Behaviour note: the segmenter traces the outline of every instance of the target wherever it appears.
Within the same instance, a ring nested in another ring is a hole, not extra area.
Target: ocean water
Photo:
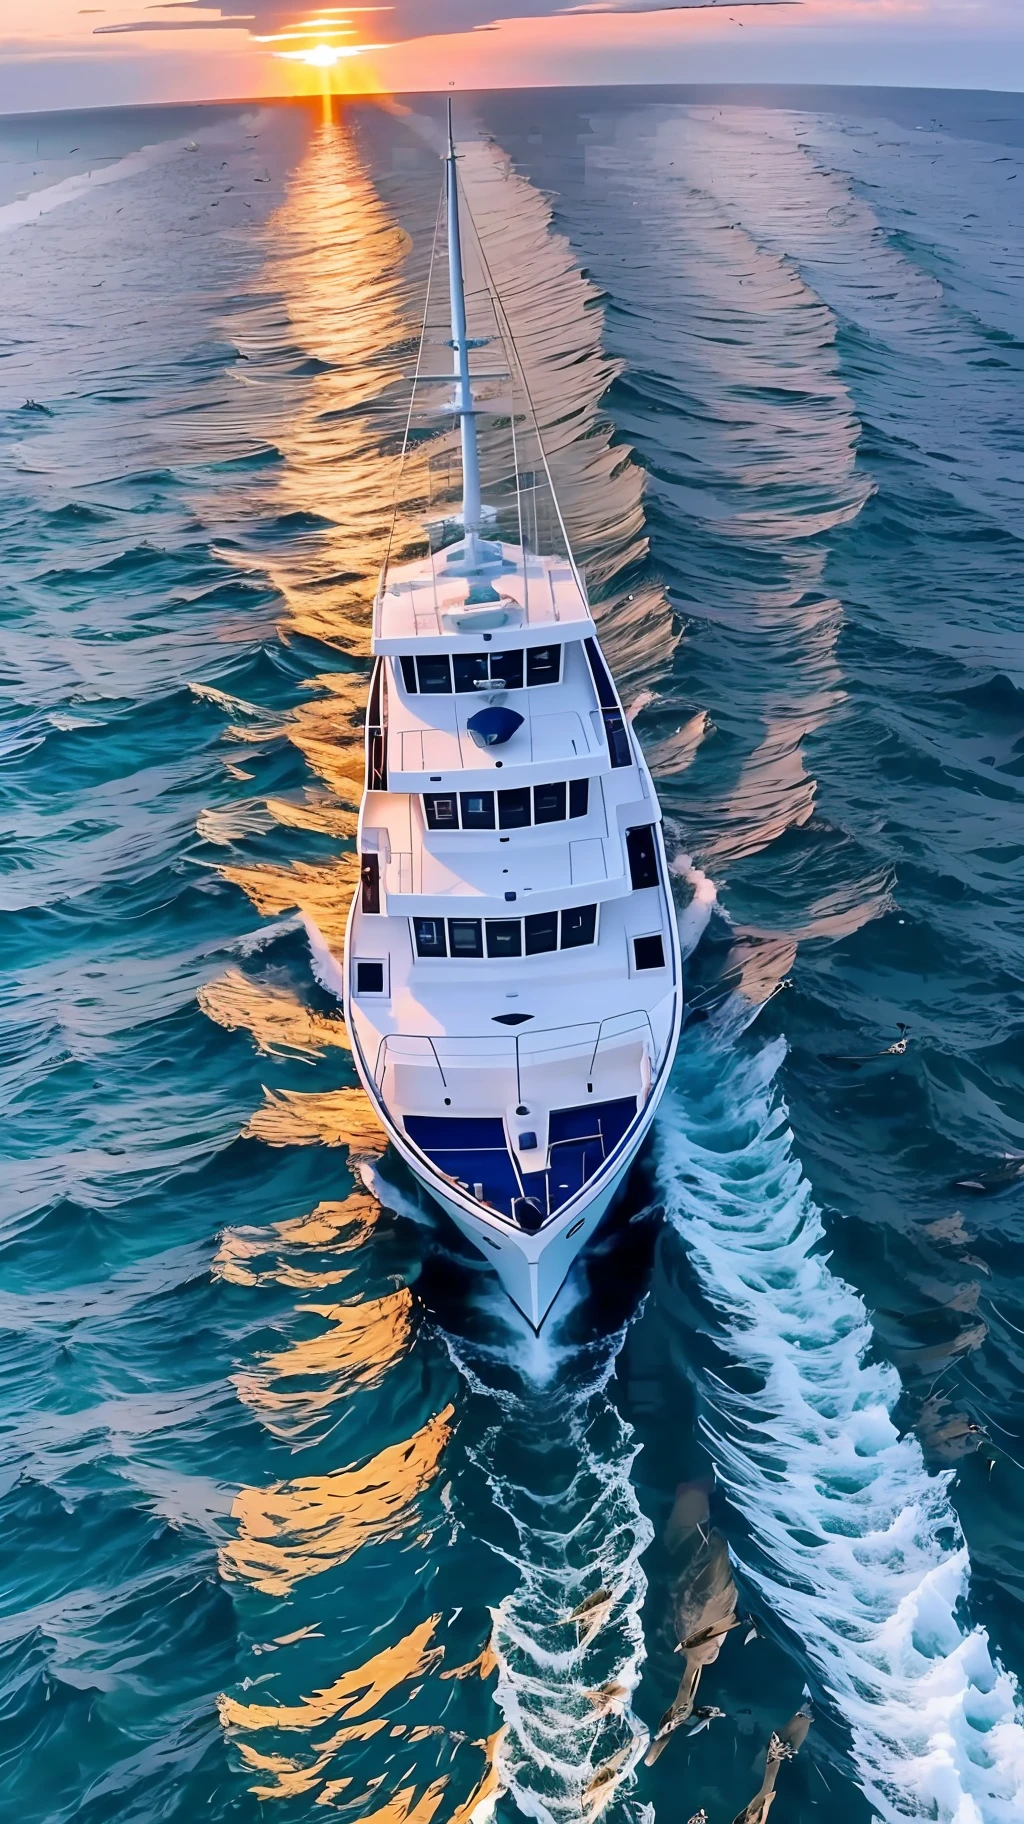
[[[761,1785],[768,1735],[809,1702],[807,1741],[777,1772],[776,1824],[1007,1823],[1024,1815],[1024,1278],[1021,1271],[1024,784],[1024,100],[1010,96],[848,91],[606,91],[460,97],[465,179],[527,365],[563,503],[614,666],[661,785],[688,966],[689,1013],[672,1090],[618,1220],[577,1268],[538,1340],[384,1147],[354,1081],[334,963],[351,889],[371,599],[386,529],[439,185],[435,102],[145,109],[0,121],[0,731],[0,1071],[0,1687],[3,1814],[25,1822],[349,1817],[389,1824],[737,1819]],[[743,1618],[702,1672],[695,1714],[646,1762],[685,1665],[676,1648],[716,1603]]]

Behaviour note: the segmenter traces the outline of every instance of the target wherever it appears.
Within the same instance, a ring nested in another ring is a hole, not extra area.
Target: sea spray
[[[727,917],[718,904],[716,886],[710,877],[694,864],[690,856],[680,851],[670,862],[670,872],[692,888],[692,896],[686,907],[677,907],[677,921],[681,950],[684,961],[695,951],[713,914],[717,912],[720,918]]]
[[[873,1335],[863,1301],[830,1268],[821,1247],[824,1225],[797,1157],[776,1078],[786,1049],[781,1040],[744,1054],[708,1027],[694,1039],[660,1130],[660,1178],[668,1217],[683,1238],[705,1297],[720,1318],[722,1347],[743,1371],[743,1393],[718,1379],[704,1389],[702,1423],[719,1478],[751,1529],[753,1549],[747,1573],[803,1646],[848,1726],[860,1784],[879,1819],[930,1818],[954,1824],[1008,1824],[1024,1815],[1024,1733],[1015,1678],[992,1656],[986,1632],[961,1620],[970,1567],[963,1535],[949,1497],[949,1476],[928,1474],[916,1438],[900,1436],[891,1416],[901,1388],[894,1368],[868,1358]]]

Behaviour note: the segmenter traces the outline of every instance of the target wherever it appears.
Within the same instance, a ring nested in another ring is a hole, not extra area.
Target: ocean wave
[[[667,1213],[684,1241],[704,1298],[717,1315],[721,1347],[739,1374],[704,1381],[703,1427],[719,1478],[750,1527],[754,1549],[746,1571],[810,1658],[831,1701],[849,1726],[860,1785],[879,1817],[890,1823],[923,1816],[958,1824],[1012,1824],[1024,1805],[1024,1723],[1016,1680],[993,1654],[986,1632],[962,1619],[970,1563],[945,1476],[927,1473],[917,1438],[900,1435],[891,1415],[902,1390],[895,1370],[872,1357],[872,1331],[862,1299],[831,1271],[821,1249],[825,1231],[794,1150],[776,1080],[785,1050],[782,1041],[734,1056],[709,1038],[688,1058],[660,1138],[660,1177]]]
[[[70,176],[17,200],[0,206],[0,235],[30,224],[51,212],[92,193],[96,189],[113,183],[122,182],[179,156],[184,149],[182,141],[176,139],[154,143],[115,161],[86,172]]]

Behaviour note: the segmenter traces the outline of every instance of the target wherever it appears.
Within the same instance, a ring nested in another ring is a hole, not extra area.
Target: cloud
[[[172,32],[184,30],[226,30],[237,31],[246,29],[246,19],[221,18],[216,20],[198,19],[181,24],[177,22],[147,21],[116,23],[93,28],[93,36],[99,36],[145,32]],[[247,17],[253,20],[254,14]]]
[[[391,43],[440,35],[452,35],[488,28],[512,15],[518,19],[548,18],[577,12],[646,14],[695,11],[749,14],[762,8],[799,7],[804,0],[581,0],[510,0],[443,0],[393,0],[391,5],[322,6],[317,3],[304,11],[276,0],[162,0],[146,10],[181,14],[174,20],[126,22],[92,28],[96,35],[248,28],[254,38],[263,41],[285,33],[313,41],[333,35],[359,40],[365,27],[376,38]]]

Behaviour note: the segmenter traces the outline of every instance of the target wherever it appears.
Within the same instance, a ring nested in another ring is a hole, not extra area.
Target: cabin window
[[[629,737],[611,680],[596,641],[592,638],[584,641],[603,719],[610,760],[613,769],[632,765],[632,753]]]
[[[469,957],[478,958],[483,955],[482,928],[480,919],[448,919],[449,952],[452,957]]]
[[[586,816],[589,802],[589,780],[584,779],[508,790],[497,793],[497,827],[506,830],[526,827]],[[428,830],[495,829],[495,794],[488,792],[423,794],[425,820]]]
[[[560,666],[561,644],[556,644],[551,646],[526,648],[526,673],[528,686],[535,686],[558,683],[560,676]]]
[[[629,767],[632,763],[632,754],[629,738],[622,715],[618,710],[605,710],[602,712],[611,764],[613,768]]]
[[[367,772],[366,783],[368,791],[387,791],[387,716],[383,662],[378,659],[375,663],[372,675],[367,716]]]
[[[663,941],[660,934],[634,938],[633,943],[636,970],[664,968],[665,964]]]
[[[525,953],[529,956],[553,951],[558,948],[558,916],[556,912],[528,916],[525,920]]]
[[[490,654],[490,678],[492,685],[509,689],[523,688],[524,660],[522,649],[501,653]]]
[[[447,654],[419,656],[416,661],[419,694],[451,694],[452,688],[450,662]]]
[[[425,815],[428,828],[432,830],[459,829],[458,803],[455,795],[428,794],[424,796]]]
[[[631,882],[634,891],[659,885],[659,874],[655,833],[653,825],[627,829],[626,842]]]
[[[490,958],[519,957],[522,953],[522,928],[520,920],[486,920],[487,953]]]
[[[596,905],[591,905],[561,911],[561,948],[578,947],[594,943],[596,924]]]
[[[600,706],[604,709],[618,708],[617,701],[610,677],[596,641],[592,638],[588,638],[585,643],[588,658]]]
[[[414,919],[412,923],[416,953],[422,958],[480,959],[486,954],[488,959],[515,958],[537,955],[594,944],[597,932],[597,906],[592,905],[528,916],[518,919]],[[655,942],[660,946],[661,938],[636,940],[637,944]],[[657,963],[641,964],[636,966],[655,967]]]
[[[384,994],[384,964],[380,961],[356,961],[356,989],[358,994]]]
[[[494,829],[495,823],[494,792],[475,793],[471,792],[460,794],[461,821],[463,829]]]
[[[447,955],[444,919],[418,918],[413,920],[413,929],[417,955],[423,958],[443,957]]]
[[[529,826],[531,819],[531,794],[529,787],[503,791],[497,793],[499,826],[502,830]]]
[[[485,654],[457,654],[452,657],[455,693],[464,694],[483,689],[517,689],[522,687],[524,673],[523,652],[519,651]]]
[[[569,782],[569,815],[570,819],[585,817],[588,811],[589,781],[586,778]]]
[[[539,824],[566,820],[566,785],[563,781],[549,785],[535,787],[533,795],[534,805],[534,821]]]
[[[474,692],[478,687],[484,687],[489,682],[488,654],[456,654],[453,658],[454,685],[456,693]]]
[[[403,654],[398,659],[406,691],[411,694],[472,694],[484,690],[511,690],[557,683],[560,679],[562,647],[559,643],[547,646],[496,652],[421,655]]]
[[[380,914],[380,877],[379,856],[375,853],[366,853],[361,858],[361,908],[364,913]]]

